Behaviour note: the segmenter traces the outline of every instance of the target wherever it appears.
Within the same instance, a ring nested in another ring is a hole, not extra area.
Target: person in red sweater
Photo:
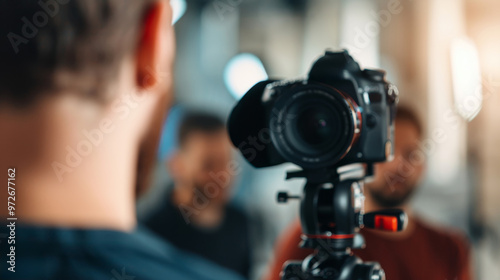
[[[470,253],[466,239],[459,234],[444,228],[438,228],[429,225],[412,213],[408,201],[416,189],[424,168],[423,155],[419,149],[419,142],[422,137],[422,127],[415,113],[408,108],[400,107],[397,112],[395,126],[395,155],[393,161],[376,164],[375,169],[375,175],[372,181],[364,185],[365,212],[380,210],[386,208],[401,208],[408,214],[409,219],[407,228],[401,232],[395,233],[383,232],[365,228],[361,230],[366,245],[365,249],[353,250],[354,254],[358,256],[364,261],[378,261],[386,273],[387,280],[467,280],[472,279],[471,267],[469,257]],[[297,219],[278,239],[275,252],[275,256],[265,280],[279,280],[284,263],[289,260],[302,260],[314,250],[299,248],[302,233],[300,223]]]

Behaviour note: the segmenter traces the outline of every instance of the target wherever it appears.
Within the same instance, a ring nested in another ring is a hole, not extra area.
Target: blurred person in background
[[[407,228],[403,232],[392,233],[363,228],[361,232],[365,240],[366,248],[354,250],[354,254],[360,257],[364,261],[377,261],[385,271],[387,279],[402,280],[419,280],[423,279],[438,280],[470,280],[472,276],[469,247],[464,237],[448,229],[429,225],[420,218],[412,213],[409,203],[412,195],[416,190],[424,169],[424,156],[419,144],[423,136],[423,128],[415,113],[407,107],[398,107],[395,124],[395,152],[393,161],[376,164],[374,179],[364,184],[365,204],[365,212],[369,212],[389,208],[401,208],[408,214],[409,219]],[[278,280],[284,263],[289,260],[302,260],[314,251],[298,248],[302,233],[300,223],[297,221],[278,238],[274,261],[266,278],[268,280]]]
[[[182,119],[179,127],[178,138],[178,149],[169,159],[167,164],[169,173],[173,179],[170,191],[161,205],[145,218],[144,222],[147,227],[179,248],[196,254],[234,271],[248,278],[250,269],[251,249],[249,241],[248,217],[239,209],[229,203],[231,193],[233,177],[238,171],[238,163],[233,160],[232,147],[223,121],[214,115],[203,112],[188,112]]]
[[[135,205],[136,194],[147,186],[148,172],[155,157],[161,127],[171,96],[175,43],[171,8],[168,1],[156,0],[127,1],[117,0],[17,0],[0,2],[0,166],[4,188],[0,192],[2,225],[0,244],[0,279],[42,280],[47,279],[194,279],[241,279],[236,274],[178,249],[136,226]],[[7,217],[18,219],[7,221]]]

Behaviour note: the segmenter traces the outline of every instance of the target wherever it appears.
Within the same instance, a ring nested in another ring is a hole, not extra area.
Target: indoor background
[[[347,49],[363,68],[384,68],[390,81],[399,87],[401,103],[414,107],[425,125],[425,135],[421,146],[427,157],[427,171],[421,187],[414,200],[414,210],[434,223],[448,225],[462,230],[470,237],[474,250],[474,265],[478,279],[497,279],[500,274],[500,205],[500,166],[500,97],[500,2],[495,0],[344,0],[229,0],[185,1],[172,1],[178,18],[176,25],[177,40],[176,103],[167,120],[159,157],[153,189],[140,202],[139,215],[143,215],[156,203],[160,203],[169,180],[164,163],[171,150],[175,148],[175,129],[183,110],[195,108],[212,111],[225,119],[242,94],[255,82],[268,78],[304,78],[313,61],[327,49]],[[304,182],[300,180],[284,181],[285,172],[296,167],[289,165],[257,170],[252,168],[235,152],[242,167],[235,186],[234,203],[240,205],[256,221],[253,235],[256,243],[254,280],[262,276],[271,257],[274,244],[279,234],[298,215],[298,203],[276,204],[276,194],[280,189],[299,194]]]

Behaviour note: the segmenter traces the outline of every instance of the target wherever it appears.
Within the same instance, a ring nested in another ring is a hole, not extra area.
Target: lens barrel
[[[297,86],[277,99],[271,111],[270,123],[271,133],[271,138],[279,152],[286,160],[306,168],[316,168],[330,166],[339,161],[350,149],[356,140],[360,129],[361,116],[355,102],[347,95],[329,86],[317,84],[313,85],[309,84],[302,86]]]

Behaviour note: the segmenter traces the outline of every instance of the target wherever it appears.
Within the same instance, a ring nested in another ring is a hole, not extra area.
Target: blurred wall
[[[468,128],[468,140],[469,162],[474,163],[476,172],[477,201],[474,208],[479,210],[473,219],[480,225],[477,235],[481,237],[477,243],[477,253],[478,257],[476,261],[478,270],[483,279],[493,279],[500,274],[500,269],[498,265],[500,261],[500,207],[498,201],[500,197],[500,109],[500,100],[499,96],[500,90],[500,39],[499,35],[500,25],[500,2],[493,0],[467,0],[466,5],[467,33],[474,41],[477,46],[482,73],[483,108],[477,118],[471,122]]]

